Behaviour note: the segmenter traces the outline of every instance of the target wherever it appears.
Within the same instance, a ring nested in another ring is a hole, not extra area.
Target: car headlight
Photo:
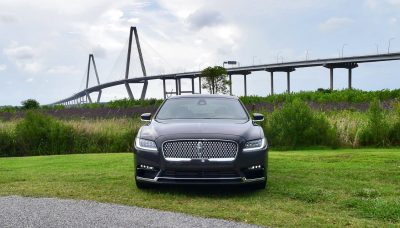
[[[264,138],[255,140],[247,141],[244,147],[243,151],[252,151],[259,150],[265,148],[266,144],[266,139]]]
[[[135,141],[135,146],[139,149],[151,151],[157,151],[157,147],[154,141],[143,139],[137,137]]]

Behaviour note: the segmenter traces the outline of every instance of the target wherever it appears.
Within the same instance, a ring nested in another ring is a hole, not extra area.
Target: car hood
[[[159,141],[190,138],[195,139],[199,138],[206,139],[230,139],[238,141],[257,139],[263,137],[262,129],[258,125],[254,125],[252,121],[246,120],[205,119],[204,119],[197,120],[164,120],[166,121],[153,120],[149,125],[141,127],[140,137],[152,140]]]

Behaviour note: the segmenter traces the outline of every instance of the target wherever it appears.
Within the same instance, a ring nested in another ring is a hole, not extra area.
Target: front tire
[[[136,185],[136,187],[139,189],[148,189],[150,186],[150,184],[136,180],[135,179]]]
[[[150,186],[150,184],[142,181],[140,181],[137,179],[137,175],[135,172],[135,183],[137,188],[140,189],[148,189]],[[135,168],[135,169],[137,173],[137,168]]]
[[[266,188],[266,182],[264,179],[264,181],[251,184],[251,189],[258,190],[262,190]]]

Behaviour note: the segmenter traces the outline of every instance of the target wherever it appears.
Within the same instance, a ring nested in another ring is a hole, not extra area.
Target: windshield
[[[169,119],[234,119],[247,120],[248,118],[247,114],[244,108],[239,101],[235,99],[223,98],[208,98],[195,97],[191,98],[185,98],[171,99],[166,101],[161,108],[157,114],[156,119],[164,120]]]

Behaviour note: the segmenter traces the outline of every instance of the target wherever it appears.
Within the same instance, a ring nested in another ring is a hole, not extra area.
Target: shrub
[[[392,145],[400,146],[400,102],[397,102],[394,106],[395,114],[396,116],[395,121],[391,127],[389,133],[389,138]]]
[[[360,133],[365,126],[367,121],[367,114],[363,112],[360,112],[348,110],[341,111],[331,111],[326,114],[329,121],[331,125],[335,127],[338,141],[340,142],[340,146],[356,148],[360,146],[359,140],[360,136]]]
[[[26,110],[32,109],[36,109],[40,108],[40,106],[39,102],[35,101],[37,100],[31,99],[27,99],[29,100],[22,101],[21,103],[23,107],[23,109],[28,109]]]
[[[8,132],[2,129],[0,129],[0,157],[5,156],[15,156],[15,144],[14,135],[10,132]]]
[[[138,119],[118,119],[96,120],[58,120],[52,117],[30,110],[22,120],[6,122],[0,122],[0,156],[22,156],[45,155],[80,153],[102,153],[125,152],[132,151],[132,142],[141,124]]]
[[[71,151],[73,147],[73,131],[72,127],[68,126],[53,118],[34,111],[30,111],[26,113],[25,118],[16,125],[15,132],[17,144],[18,146],[17,155],[30,155],[53,154],[67,153]]]
[[[144,106],[159,105],[161,104],[163,100],[156,99],[152,98],[144,100],[125,99],[117,100],[115,100],[107,103],[103,105],[103,107],[116,108],[126,108],[131,107]],[[85,104],[84,108],[86,106]]]
[[[370,104],[368,112],[368,120],[367,125],[362,131],[360,137],[360,143],[363,145],[381,146],[385,146],[389,145],[389,125],[380,104],[379,100],[375,99]]]
[[[293,149],[298,147],[319,146],[328,146],[335,147],[337,144],[335,129],[331,126],[323,115],[313,112],[307,104],[299,99],[295,99],[293,101],[285,103],[282,108],[274,110],[265,126],[265,131],[272,146],[276,145],[280,147]]]

